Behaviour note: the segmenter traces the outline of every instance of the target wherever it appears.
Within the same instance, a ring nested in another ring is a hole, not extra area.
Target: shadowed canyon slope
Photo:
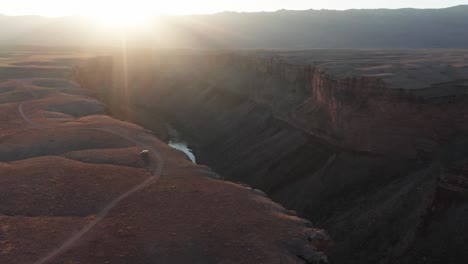
[[[71,79],[72,67],[84,59],[86,55],[74,52],[27,52],[23,50],[7,52],[0,62],[0,175],[0,263],[22,264],[27,263],[171,263],[328,263],[324,252],[331,241],[323,230],[312,228],[309,221],[297,217],[294,213],[271,201],[261,192],[245,186],[223,181],[208,167],[194,164],[181,152],[171,148],[142,127],[106,116],[106,106],[93,98]],[[139,156],[143,149],[150,150],[149,159]]]
[[[285,10],[274,12],[248,13],[236,13],[228,12],[211,15],[180,16],[156,18],[150,29],[139,29],[135,32],[128,32],[132,43],[142,47],[221,49],[289,49],[337,48],[468,48],[468,5],[440,9],[404,9],[348,10],[344,11],[322,10],[289,11]],[[81,17],[47,18],[35,17],[16,17],[0,16],[0,27],[2,31],[0,38],[0,44],[46,45],[57,46],[69,45],[74,46],[103,45],[111,44],[121,46],[121,35],[101,28],[88,19]]]
[[[336,242],[330,258],[336,263],[465,263],[468,259],[466,248],[468,209],[468,180],[466,169],[468,162],[468,107],[468,52],[464,50],[409,50],[339,51],[318,50],[295,52],[198,52],[170,51],[136,52],[123,59],[119,56],[92,59],[75,72],[78,82],[108,104],[115,115],[138,123],[153,130],[163,138],[167,133],[163,124],[169,123],[183,133],[195,150],[199,163],[208,165],[228,179],[247,183],[265,191],[275,200],[329,231]]]

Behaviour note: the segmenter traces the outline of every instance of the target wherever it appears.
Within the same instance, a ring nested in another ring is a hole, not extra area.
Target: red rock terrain
[[[80,59],[80,54],[48,54],[21,52],[2,59],[0,71],[0,263],[220,263],[327,263],[324,252],[330,244],[324,231],[312,228],[309,222],[300,218],[251,188],[217,179],[217,175],[207,167],[191,163],[183,153],[171,148],[143,128],[108,116],[104,105],[88,96],[77,84],[69,80],[70,66]],[[139,154],[142,149],[150,150],[149,161],[145,161]]]

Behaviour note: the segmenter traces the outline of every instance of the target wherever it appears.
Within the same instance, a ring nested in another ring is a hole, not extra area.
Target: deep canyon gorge
[[[174,126],[193,147],[198,163],[209,166],[226,180],[247,184],[264,191],[274,200],[312,221],[314,225],[327,230],[335,241],[329,257],[333,263],[461,263],[468,260],[466,242],[468,211],[468,107],[468,54],[464,51],[432,50],[370,51],[324,50],[297,52],[210,52],[181,50],[177,51],[135,51],[126,55],[107,56],[91,59],[74,70],[75,80],[109,106],[111,114],[121,119],[137,123],[152,131],[160,138],[169,140],[166,123]]]
[[[149,264],[158,263],[179,264],[192,263],[208,264],[227,263],[329,263],[327,256],[331,243],[329,235],[295,213],[272,201],[262,192],[248,186],[222,180],[210,167],[193,163],[189,147],[169,122],[156,122],[168,133],[157,138],[153,132],[135,124],[117,119],[109,115],[109,108],[71,79],[74,68],[84,60],[97,56],[71,50],[60,52],[36,48],[8,50],[0,56],[0,180],[0,263],[28,263],[43,264],[82,263],[91,264],[114,263]]]

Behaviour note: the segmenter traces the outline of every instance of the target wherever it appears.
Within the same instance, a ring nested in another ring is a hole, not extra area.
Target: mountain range
[[[155,18],[149,26],[132,32],[127,32],[127,41],[145,47],[174,48],[243,49],[281,49],[294,50],[324,48],[345,49],[350,48],[468,48],[468,4],[442,9],[367,9],[339,11],[331,10],[315,10],[295,11],[281,10],[274,12],[245,13],[225,12],[212,15],[168,16]],[[0,38],[0,44],[7,45],[85,46],[106,45],[120,45],[121,34],[115,31],[105,30],[90,19],[82,17],[70,17],[52,18],[36,16],[10,16],[0,15],[0,27],[2,31]]]

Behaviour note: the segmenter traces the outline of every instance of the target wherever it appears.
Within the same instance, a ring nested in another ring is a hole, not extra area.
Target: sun
[[[100,15],[95,17],[98,23],[105,27],[116,29],[129,29],[138,27],[145,26],[148,20],[148,18],[140,15],[136,15],[119,13],[110,13],[112,14]]]
[[[98,24],[108,30],[120,31],[124,29],[128,32],[137,30],[140,28],[147,26],[151,23],[161,21],[158,19],[168,15],[178,15],[210,13],[210,10],[213,11],[213,6],[217,1],[213,0],[207,1],[198,1],[192,0],[188,1],[184,0],[173,0],[169,1],[157,0],[82,0],[93,4],[83,6],[80,12],[89,16],[93,17]]]
[[[121,1],[123,2],[112,3],[114,4],[100,6],[94,9],[94,13],[91,15],[98,24],[103,27],[110,30],[136,30],[140,28],[148,26],[148,24],[152,15],[151,10],[145,9],[144,7],[137,4],[131,4],[130,5],[131,1]]]

